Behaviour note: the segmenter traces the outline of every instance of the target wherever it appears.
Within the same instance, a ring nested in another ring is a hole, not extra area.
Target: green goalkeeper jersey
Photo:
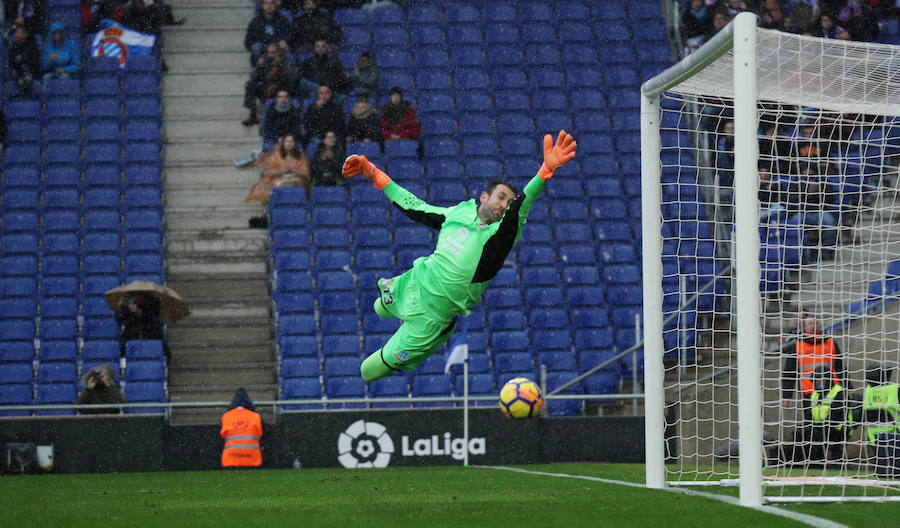
[[[521,236],[521,231],[533,203],[545,186],[544,180],[535,176],[512,202],[500,221],[485,225],[478,217],[475,200],[469,200],[452,207],[440,207],[429,205],[393,181],[383,189],[390,201],[409,218],[439,231],[436,248],[432,254],[415,260],[411,271],[420,287],[420,299],[436,315],[451,318],[465,313],[479,301],[490,281],[499,271],[509,253]]]

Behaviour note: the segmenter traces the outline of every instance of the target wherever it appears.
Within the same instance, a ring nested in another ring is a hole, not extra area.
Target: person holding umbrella
[[[146,281],[134,281],[107,291],[104,295],[111,308],[115,311],[115,319],[123,326],[120,336],[121,356],[125,355],[126,343],[131,340],[162,340],[165,357],[169,359],[170,353],[163,329],[163,322],[171,323],[191,314],[180,295],[169,287]]]
[[[138,293],[121,299],[115,313],[115,320],[123,326],[120,335],[120,354],[125,357],[126,343],[131,340],[160,340],[163,344],[163,348],[166,358],[169,358],[170,353],[163,329],[163,325],[160,316],[161,309],[159,299],[153,296]]]

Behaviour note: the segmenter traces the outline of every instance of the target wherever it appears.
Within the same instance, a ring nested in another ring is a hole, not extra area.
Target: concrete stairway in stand
[[[260,145],[257,127],[246,128],[239,123],[247,114],[242,107],[244,84],[250,75],[249,55],[243,47],[244,32],[253,14],[253,3],[242,0],[176,0],[172,2],[177,17],[186,17],[186,25],[164,28],[165,58],[170,69],[165,78],[163,95],[166,132],[166,200],[168,284],[184,296],[193,315],[169,327],[169,341],[172,352],[169,368],[169,397],[172,402],[230,401],[235,389],[243,385],[254,400],[276,399],[277,391],[267,267],[267,230],[248,229],[248,219],[263,212],[262,206],[244,204],[243,199],[259,176],[255,170],[234,168],[232,160]],[[217,423],[224,407],[174,410],[171,420],[174,425]]]

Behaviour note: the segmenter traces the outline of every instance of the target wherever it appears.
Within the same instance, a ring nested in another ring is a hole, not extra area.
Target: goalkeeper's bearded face
[[[482,192],[480,196],[480,205],[478,209],[478,217],[486,224],[490,224],[499,221],[515,197],[514,191],[505,185],[497,185],[490,194],[486,191]]]

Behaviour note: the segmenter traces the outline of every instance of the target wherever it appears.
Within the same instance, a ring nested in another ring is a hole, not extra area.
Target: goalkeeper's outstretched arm
[[[434,206],[417,197],[395,182],[385,173],[368,160],[365,156],[351,155],[345,160],[342,171],[345,178],[349,178],[360,173],[372,181],[375,187],[383,191],[391,202],[410,219],[435,229],[440,229],[446,218],[447,208]]]

